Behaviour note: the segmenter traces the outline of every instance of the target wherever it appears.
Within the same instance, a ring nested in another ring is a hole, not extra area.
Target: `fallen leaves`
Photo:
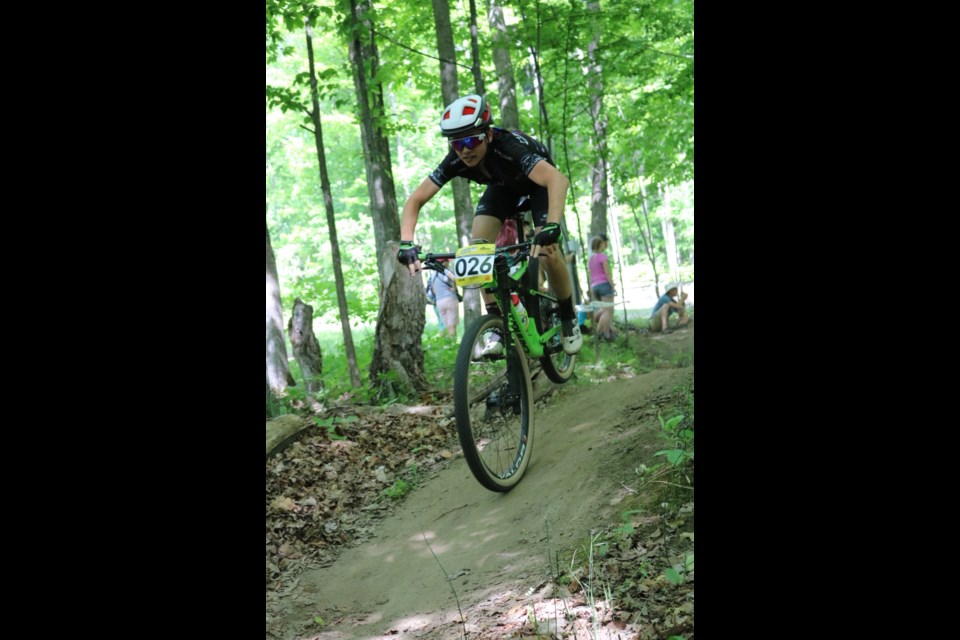
[[[455,458],[458,451],[454,424],[439,407],[384,411],[368,408],[353,407],[363,414],[327,416],[314,421],[317,426],[303,431],[299,439],[278,455],[266,461],[266,519],[267,583],[276,583],[291,570],[302,569],[308,562],[324,564],[332,560],[339,545],[365,540],[374,534],[373,523],[390,510],[382,491],[414,468],[421,478],[437,465]]]

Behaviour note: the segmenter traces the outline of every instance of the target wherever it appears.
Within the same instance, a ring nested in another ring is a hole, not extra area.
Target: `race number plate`
[[[461,287],[482,285],[493,281],[493,269],[495,254],[495,244],[476,244],[458,249],[453,267],[453,271],[456,277],[457,285]]]

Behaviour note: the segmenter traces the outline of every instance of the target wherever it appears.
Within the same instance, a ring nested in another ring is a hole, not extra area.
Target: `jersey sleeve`
[[[439,187],[442,187],[457,174],[452,169],[453,164],[459,159],[455,152],[451,149],[449,153],[440,164],[429,176],[430,180]]]
[[[546,148],[539,142],[521,132],[515,131],[509,131],[504,137],[501,143],[502,155],[516,163],[520,168],[524,176],[528,176],[535,166],[542,160],[546,160],[552,165]]]

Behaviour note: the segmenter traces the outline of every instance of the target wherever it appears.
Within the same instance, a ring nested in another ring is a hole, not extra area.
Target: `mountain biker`
[[[556,168],[545,146],[524,133],[494,127],[490,106],[484,97],[472,94],[458,98],[443,110],[440,125],[442,135],[449,139],[449,152],[436,169],[414,190],[403,207],[401,223],[401,242],[397,261],[407,266],[412,276],[420,272],[421,265],[413,238],[420,209],[451,179],[459,176],[487,186],[477,206],[472,228],[472,243],[493,243],[507,215],[517,210],[517,205],[524,195],[530,198],[536,231],[530,254],[541,259],[559,303],[563,351],[570,355],[578,353],[583,343],[573,306],[570,278],[557,244],[561,234],[560,226],[569,182]],[[492,295],[485,289],[482,293],[488,313],[501,315]]]

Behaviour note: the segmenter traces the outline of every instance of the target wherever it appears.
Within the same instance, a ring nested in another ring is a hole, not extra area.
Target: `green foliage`
[[[694,552],[686,552],[682,563],[665,569],[664,575],[668,581],[675,585],[678,585],[683,583],[687,574],[694,571]]]
[[[583,3],[566,0],[543,0],[504,7],[518,92],[521,129],[553,145],[555,161],[572,182],[567,211],[570,228],[590,229],[590,219],[575,221],[576,213],[590,211],[590,179],[596,151],[584,57],[595,34],[599,31],[612,198],[610,212],[620,220],[625,262],[642,265],[652,279],[642,245],[632,243],[641,233],[633,213],[642,221],[642,184],[660,273],[667,270],[660,220],[667,213],[665,188],[670,187],[670,214],[679,244],[681,275],[692,278],[693,216],[693,176],[694,50],[693,3],[688,0],[610,0],[602,3],[599,13],[587,11]],[[377,319],[379,282],[351,66],[347,53],[345,3],[328,0],[304,4],[286,0],[266,0],[266,176],[267,222],[276,256],[283,308],[289,311],[296,296],[315,306],[317,326],[338,326],[339,314],[314,138],[308,129],[309,100],[304,18],[311,20],[326,155],[351,324],[360,331]],[[435,167],[447,150],[436,123],[442,104],[435,41],[432,5],[384,0],[371,7],[380,59],[375,78],[381,83],[386,113],[374,114],[388,136],[399,205]],[[452,189],[447,187],[419,213],[417,242],[435,250],[454,249],[459,243],[454,223]],[[450,4],[461,94],[474,90],[470,66],[469,21],[465,4]],[[498,105],[489,26],[481,8],[478,17],[480,60],[489,99]],[[334,399],[345,393],[366,401],[374,400],[368,387],[354,391],[342,382],[350,378],[334,358],[325,358],[326,396]],[[428,380],[437,385],[456,351],[444,348],[433,365],[425,348]],[[543,118],[530,57],[532,45],[540,63],[549,122]],[[472,203],[476,204],[484,187],[470,183]],[[361,371],[369,364],[369,354],[358,354]],[[431,338],[430,348],[444,344]]]
[[[680,428],[685,418],[682,414],[675,416],[666,421],[659,415],[659,419],[665,436],[674,446],[674,448],[658,451],[655,455],[665,455],[669,463],[677,467],[694,458],[693,446],[694,442],[694,432],[692,428]]]
[[[434,326],[428,324],[425,328],[425,334],[423,340],[425,376],[429,383],[439,388],[446,388],[451,387],[459,343],[459,334],[457,340],[447,337],[445,333],[434,333]],[[463,325],[462,319],[458,332],[462,335]],[[432,309],[427,312],[432,315]]]
[[[680,387],[675,394],[677,404],[684,408],[685,414],[679,413],[665,420],[662,414],[657,414],[662,428],[660,436],[669,444],[669,448],[656,452],[655,456],[663,456],[667,461],[666,473],[672,478],[672,482],[667,482],[673,489],[674,493],[688,492],[693,488],[694,460],[694,401],[692,388]],[[656,476],[646,476],[651,479]]]
[[[412,485],[403,480],[398,478],[395,481],[393,485],[384,491],[384,495],[393,499],[398,499],[404,496],[412,489]]]
[[[634,510],[629,510],[622,512],[620,516],[621,524],[613,530],[613,533],[616,541],[619,541],[629,537],[634,533],[635,529],[630,520],[630,516],[643,512],[639,509]]]
[[[393,499],[400,499],[409,493],[420,481],[418,465],[414,464],[408,466],[406,470],[407,479],[400,478],[396,478],[392,486],[384,490],[383,494],[387,497]]]
[[[266,387],[266,419],[270,420],[285,414],[289,412],[287,408],[283,402],[275,398],[269,387]]]
[[[314,416],[314,422],[318,427],[325,428],[331,440],[345,440],[346,436],[340,435],[337,431],[337,424],[347,424],[358,420],[357,416],[352,415],[348,416],[331,416],[324,419]]]

